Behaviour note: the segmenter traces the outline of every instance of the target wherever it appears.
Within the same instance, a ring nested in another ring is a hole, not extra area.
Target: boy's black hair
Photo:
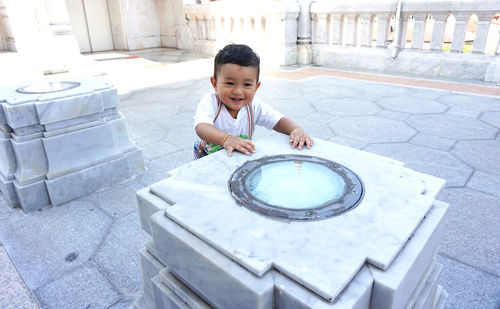
[[[257,81],[259,80],[260,66],[260,58],[249,46],[240,44],[231,44],[227,45],[217,53],[214,63],[214,77],[217,81],[217,73],[222,65],[230,63],[231,64],[236,64],[242,66],[248,66],[253,67],[257,69]]]

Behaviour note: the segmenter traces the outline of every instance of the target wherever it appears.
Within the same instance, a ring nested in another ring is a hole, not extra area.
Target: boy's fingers
[[[298,148],[300,150],[301,150],[305,142],[305,140],[302,136],[299,141]]]
[[[238,145],[237,148],[237,150],[245,154],[249,154],[248,150],[244,147],[242,145]]]
[[[306,139],[306,146],[308,149],[311,148],[311,147],[313,143],[313,139],[309,137]]]
[[[254,152],[255,148],[255,146],[252,142],[248,141],[245,146],[246,148],[253,152]]]

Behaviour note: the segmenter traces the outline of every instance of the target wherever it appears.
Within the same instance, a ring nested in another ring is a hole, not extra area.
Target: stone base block
[[[288,278],[277,272],[274,274],[275,280],[275,308],[284,309],[292,308],[297,309],[307,309],[311,308],[326,309],[339,308],[366,309],[370,308],[370,300],[372,292],[373,279],[367,267],[363,267],[352,281],[352,282],[334,303],[329,303],[319,296]]]
[[[152,255],[148,252],[146,248],[140,250],[141,263],[143,278],[143,293],[141,297],[141,305],[145,308],[155,308],[155,303],[153,291],[153,285],[151,280],[163,269],[167,267],[159,261]]]
[[[156,309],[157,308],[182,309],[190,309],[190,307],[185,303],[170,290],[161,280],[158,275],[152,279]]]
[[[443,218],[448,208],[448,204],[436,200],[433,206],[417,230],[391,265],[389,269],[384,271],[370,265],[370,270],[375,280],[372,301],[372,305],[378,308],[401,308],[410,302],[410,298],[417,288],[420,283],[425,283],[425,278],[426,272],[432,270],[443,227]]]
[[[126,179],[130,175],[126,158],[125,157],[113,160],[91,167],[68,174],[51,180],[47,180],[46,182],[51,201],[53,205],[58,205],[88,194],[100,188],[105,187]]]
[[[488,65],[486,72],[485,81],[490,82],[500,83],[500,57],[496,56],[494,61]]]
[[[151,248],[140,253],[150,264],[155,260],[157,264],[143,271],[145,279],[155,273],[163,265],[169,265],[159,272],[154,289],[160,300],[156,305],[170,301],[180,307],[179,299],[184,303],[189,303],[201,297],[215,307],[222,308],[272,308],[273,299],[276,308],[401,308],[406,306],[417,308],[436,308],[441,293],[437,284],[442,266],[434,261],[442,230],[442,220],[448,208],[446,203],[435,201],[434,205],[412,237],[388,269],[384,271],[369,265],[363,267],[350,284],[334,302],[330,303],[279,272],[272,271],[259,278],[253,275],[175,223],[166,218],[160,206],[154,205],[160,199],[149,192],[149,187],[137,192],[140,210],[143,214],[145,221],[149,220],[154,242],[148,244]],[[157,261],[152,253],[164,262]],[[145,290],[143,298],[148,294]],[[151,216],[145,213],[155,213]],[[274,289],[274,294],[268,292]]]
[[[273,272],[268,272],[259,278],[237,264],[184,229],[165,217],[162,211],[158,211],[152,218],[152,234],[154,241],[156,256],[161,262],[167,265],[177,278],[188,284],[196,293],[205,299],[209,299],[213,306],[219,308],[272,308],[274,288]]]
[[[170,272],[168,268],[166,268],[159,272],[159,277],[162,283],[171,291],[182,301],[187,304],[189,308],[209,309],[211,307],[195,293],[188,287],[179,280],[173,275]]]
[[[5,179],[1,174],[0,176],[0,191],[4,196],[6,200],[8,205],[13,208],[21,206],[20,205],[19,200],[18,200],[14,185],[14,181]]]
[[[30,184],[24,185],[19,184],[17,181],[14,181],[14,185],[15,189],[21,208],[26,212],[34,211],[34,210],[50,205],[50,201],[45,181],[41,180]]]
[[[149,187],[147,187],[140,190],[136,193],[141,226],[144,231],[151,235],[151,216],[160,210],[168,208],[170,205],[162,199],[151,193]]]
[[[145,169],[143,154],[142,150],[140,149],[135,148],[135,150],[130,151],[124,154],[125,157],[127,161],[128,171],[129,172],[128,177],[138,174],[144,171]]]

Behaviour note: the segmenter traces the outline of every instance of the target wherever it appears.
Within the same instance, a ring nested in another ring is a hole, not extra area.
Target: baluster
[[[355,46],[356,44],[357,31],[356,22],[356,15],[352,14],[348,14],[347,17],[346,33],[345,44],[347,46]]]
[[[497,43],[497,48],[495,53],[496,55],[500,55],[500,38]]]
[[[341,45],[342,43],[342,15],[340,14],[331,14],[329,17],[329,43],[335,45]]]
[[[372,31],[373,31],[372,20],[372,15],[364,14],[365,15],[361,15],[362,24],[361,25],[361,46],[364,47],[371,47]]]
[[[412,49],[422,50],[423,46],[424,39],[425,33],[425,25],[426,13],[417,13],[413,14],[415,20],[414,25],[412,40]]]
[[[447,19],[448,14],[445,14],[437,12],[433,14],[434,22],[434,24],[431,42],[430,49],[430,50],[435,51],[441,51],[443,43],[445,31],[446,17]]]
[[[378,20],[378,28],[377,41],[377,45],[376,43],[377,48],[384,48],[387,46],[387,42],[389,31],[390,19],[390,15],[384,14],[379,14],[378,16],[377,14]]]
[[[208,20],[207,16],[204,15],[202,18],[202,32],[201,34],[202,40],[207,40],[208,38]]]
[[[478,20],[476,32],[474,39],[473,47],[472,52],[475,53],[484,53],[485,48],[490,24],[492,16],[492,13],[476,13]]]
[[[321,13],[317,14],[313,14],[312,28],[312,43],[315,44],[326,44],[327,40],[326,34],[327,32],[327,14]]]
[[[460,53],[464,50],[463,49],[465,42],[465,38],[467,23],[469,15],[469,13],[464,13],[460,12],[455,15],[455,17],[456,21],[450,51]]]

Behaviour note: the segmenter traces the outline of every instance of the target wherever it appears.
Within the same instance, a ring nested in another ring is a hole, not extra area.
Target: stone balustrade
[[[313,63],[353,69],[367,69],[395,73],[419,74],[440,77],[452,77],[500,82],[500,72],[498,63],[499,43],[497,32],[500,28],[499,22],[493,23],[495,17],[500,11],[500,1],[480,0],[472,2],[446,1],[441,0],[420,1],[416,0],[404,1],[393,0],[374,2],[362,2],[356,1],[342,2],[319,0],[311,4]],[[471,53],[464,53],[468,24],[474,15],[478,18]],[[443,50],[447,28],[450,33],[451,43],[448,51]],[[492,49],[486,50],[486,42],[494,45]]]
[[[300,64],[315,64],[347,69],[358,69],[394,73],[427,75],[433,77],[449,77],[473,80],[500,82],[500,54],[498,13],[500,13],[500,2],[493,0],[480,0],[469,2],[438,0],[385,0],[369,2],[363,1],[296,0],[280,1],[236,1],[223,0],[214,2],[185,5],[185,9],[190,45],[186,48],[205,54],[212,55],[229,42],[249,44],[261,55],[263,64],[287,65]],[[475,24],[475,32],[467,31],[472,18]],[[473,44],[464,51],[464,46],[471,41],[472,34]]]
[[[241,1],[222,1],[198,5],[186,5],[185,11],[189,29],[192,36],[192,49],[203,54],[215,55],[219,49],[231,42],[251,45],[259,54],[267,56],[262,58],[262,63],[288,65],[297,63],[297,21],[301,6],[296,2]]]

